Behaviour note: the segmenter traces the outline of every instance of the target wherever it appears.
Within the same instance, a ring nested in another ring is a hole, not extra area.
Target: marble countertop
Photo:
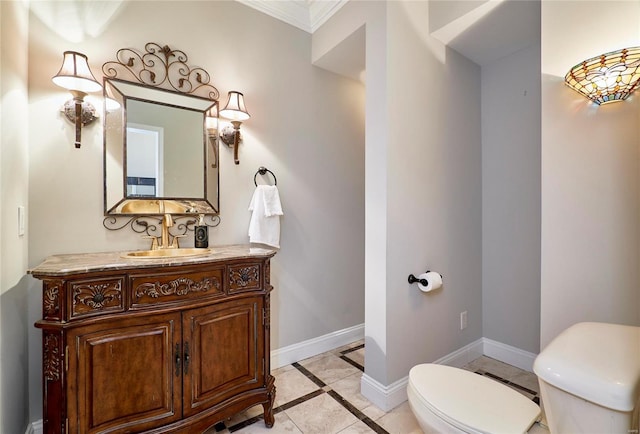
[[[232,245],[214,246],[209,248],[210,253],[200,256],[153,258],[134,258],[122,257],[129,251],[121,251],[97,253],[85,253],[52,255],[36,267],[27,271],[36,277],[56,277],[85,272],[112,271],[121,270],[196,264],[237,259],[260,258],[271,257],[275,255],[278,250],[266,248],[254,247],[244,245]]]

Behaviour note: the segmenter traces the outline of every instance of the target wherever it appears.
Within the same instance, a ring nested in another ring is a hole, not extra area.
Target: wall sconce
[[[88,92],[96,92],[102,89],[101,85],[97,81],[91,72],[86,55],[72,51],[65,51],[63,55],[63,62],[59,71],[52,79],[53,83],[70,91],[74,98],[66,103],[65,102],[64,111],[65,115],[71,122],[75,123],[75,147],[80,149],[81,143],[81,127],[90,123],[96,119],[95,112],[95,108],[89,103],[83,101]]]
[[[632,47],[608,53],[586,60],[572,68],[565,77],[565,82],[568,86],[577,91],[599,105],[624,100],[636,89],[640,78],[640,47]]]
[[[220,116],[230,119],[233,127],[229,126],[224,127],[220,134],[220,139],[228,146],[234,146],[234,161],[236,165],[239,164],[238,153],[238,146],[241,140],[240,131],[240,126],[243,121],[249,119],[250,116],[246,109],[244,102],[243,94],[236,91],[230,91],[228,95],[229,97],[227,104],[220,112]]]

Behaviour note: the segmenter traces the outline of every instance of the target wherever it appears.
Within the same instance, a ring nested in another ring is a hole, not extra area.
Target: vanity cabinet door
[[[264,386],[264,356],[263,297],[247,297],[202,308],[188,310],[183,313],[183,336],[185,348],[189,348],[189,361],[184,370],[184,413],[186,417],[218,404],[225,400]],[[241,411],[245,407],[235,410]]]
[[[85,326],[70,331],[68,335],[69,355],[68,389],[69,433],[96,433],[100,432],[121,433],[138,432],[179,420],[182,416],[182,393],[180,313],[167,314],[123,319]]]

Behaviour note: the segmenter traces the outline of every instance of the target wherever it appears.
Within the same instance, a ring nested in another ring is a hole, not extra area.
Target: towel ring
[[[254,183],[256,187],[258,186],[256,178],[258,174],[263,175],[265,175],[267,172],[271,174],[274,180],[274,185],[277,185],[277,179],[274,173],[270,170],[265,167],[261,166],[255,174],[254,177]]]

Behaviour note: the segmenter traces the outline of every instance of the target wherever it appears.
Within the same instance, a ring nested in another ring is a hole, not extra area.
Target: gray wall
[[[387,345],[387,287],[386,283],[387,267],[387,192],[388,188],[387,151],[389,136],[387,79],[388,75],[387,38],[387,6],[385,2],[366,2],[349,2],[321,27],[314,32],[312,40],[312,61],[321,61],[347,38],[361,31],[364,25],[365,37],[366,103],[365,140],[366,144],[365,161],[365,285],[366,289],[365,302],[366,321],[365,328],[365,344],[367,348],[366,373],[379,381],[386,381],[387,369],[386,349]],[[362,58],[362,53],[357,53],[353,55]]]
[[[272,347],[277,349],[364,323],[364,89],[362,84],[311,66],[311,35],[235,2],[183,2],[87,2],[54,2],[58,16],[83,18],[77,22],[52,19],[50,2],[32,4],[29,40],[29,99],[33,122],[30,126],[30,265],[34,265],[54,253],[141,249],[149,243],[130,231],[110,232],[102,227],[102,132],[99,122],[84,129],[82,149],[73,148],[71,125],[58,114],[58,108],[70,95],[49,80],[59,67],[63,50],[72,49],[86,53],[95,76],[100,77],[102,63],[113,59],[117,50],[123,47],[143,48],[145,43],[152,41],[185,51],[190,63],[210,71],[214,84],[225,97],[228,90],[243,90],[251,119],[242,124],[244,142],[240,148],[240,166],[233,165],[232,150],[223,146],[220,153],[221,225],[210,231],[211,244],[246,243],[250,214],[247,209],[254,189],[253,177],[258,167],[264,165],[276,174],[283,206],[281,250],[272,261]],[[40,334],[29,326],[30,397],[31,421],[41,418]],[[30,324],[40,316],[39,283],[30,278]],[[101,107],[101,96],[90,96],[97,107]],[[75,12],[65,8],[83,7]]]
[[[540,98],[540,45],[526,48],[483,67],[481,72],[482,90],[482,288],[483,306],[483,336],[533,353],[539,353],[540,337],[540,196],[541,165]]]
[[[406,376],[414,364],[438,359],[482,337],[481,176],[480,67],[431,37],[424,23],[428,22],[429,6],[428,2],[389,2],[387,27],[389,64],[395,66],[389,73],[388,104],[390,133],[387,160],[388,173],[387,332],[388,381],[393,382]],[[442,291],[426,294],[406,282],[408,274],[424,272],[427,268],[445,275]],[[461,311],[468,311],[468,328],[460,331],[459,316]]]
[[[30,327],[27,317],[27,287],[24,276],[27,266],[28,227],[25,235],[18,235],[18,206],[28,207],[28,107],[27,92],[28,12],[23,2],[0,2],[0,199],[0,433],[20,433],[24,431],[28,418],[27,371],[28,362],[27,347],[27,334]]]
[[[332,47],[364,25],[366,33],[366,79],[367,107],[366,130],[366,315],[367,375],[383,385],[388,385],[406,376],[410,367],[418,363],[436,360],[482,337],[480,76],[479,67],[428,35],[428,2],[350,2],[313,34],[314,59],[319,59]],[[445,275],[444,290],[427,295],[407,283],[407,275],[424,272],[428,267]],[[469,328],[459,331],[459,313],[465,310],[469,312]]]

